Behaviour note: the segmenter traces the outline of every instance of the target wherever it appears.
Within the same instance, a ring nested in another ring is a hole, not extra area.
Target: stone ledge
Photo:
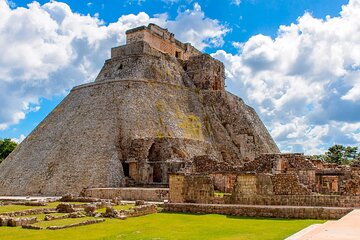
[[[84,190],[83,195],[89,197],[93,197],[105,199],[110,199],[119,198],[122,200],[143,200],[148,201],[161,202],[168,199],[169,192],[169,188],[90,188]]]
[[[338,219],[342,217],[354,209],[350,208],[328,207],[312,207],[290,206],[277,206],[255,205],[243,205],[221,204],[206,204],[176,203],[170,203],[164,205],[164,211],[178,212],[187,213],[197,213],[218,214],[222,214],[236,216],[256,217],[277,218],[284,218],[307,219]]]
[[[101,85],[117,83],[127,83],[125,84],[132,83],[149,83],[154,84],[165,85],[183,89],[186,90],[195,91],[196,89],[186,87],[181,85],[177,85],[160,81],[159,81],[152,79],[138,79],[140,78],[133,79],[113,78],[114,79],[104,81],[94,82],[87,83],[76,86],[71,89],[71,92],[82,89],[83,88],[91,87]]]

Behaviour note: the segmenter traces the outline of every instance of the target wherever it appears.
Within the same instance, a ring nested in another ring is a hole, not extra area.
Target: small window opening
[[[123,69],[123,65],[121,63],[118,69],[121,70]]]
[[[213,90],[219,90],[219,84],[218,79],[215,79],[215,81],[213,85]]]
[[[180,51],[176,51],[175,54],[176,59],[177,58],[181,58],[181,52]]]

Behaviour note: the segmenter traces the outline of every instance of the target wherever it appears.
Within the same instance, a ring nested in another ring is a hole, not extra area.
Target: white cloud
[[[22,142],[26,137],[26,136],[22,134],[18,137],[20,138],[13,138],[11,139],[12,141],[17,143],[18,144]]]
[[[212,46],[218,47],[224,44],[223,38],[229,30],[229,29],[219,23],[219,21],[214,19],[206,18],[204,13],[198,3],[194,3],[193,9],[188,9],[183,12],[180,12],[174,21],[167,21],[166,25],[170,31],[175,33],[177,38],[182,41],[191,43],[201,50],[207,47]],[[186,26],[186,30],[184,30],[184,26]]]
[[[343,127],[360,121],[360,0],[350,0],[348,4],[344,6],[338,17],[318,19],[307,13],[298,18],[298,22],[287,26],[280,26],[275,39],[260,34],[252,37],[244,43],[232,43],[239,50],[239,54],[230,54],[223,51],[218,51],[212,55],[223,61],[227,68],[228,84],[251,105],[256,107],[282,149],[290,151],[304,151],[308,153],[316,153],[332,144],[337,143],[353,145],[360,145],[359,136],[360,127],[357,123],[355,128]]]
[[[232,0],[231,3],[238,6],[241,4],[241,0]]]
[[[109,58],[110,48],[125,43],[125,30],[152,22],[174,31],[181,40],[191,42],[197,47],[202,49],[208,46],[221,45],[227,29],[216,20],[206,18],[199,4],[195,4],[193,9],[188,9],[179,13],[175,20],[170,20],[166,14],[161,14],[151,17],[143,12],[136,14],[123,15],[115,22],[105,25],[97,16],[83,15],[73,12],[67,4],[60,2],[52,1],[42,5],[36,2],[29,4],[27,8],[18,7],[13,9],[9,7],[8,1],[0,0],[0,101],[2,105],[0,109],[0,130],[3,130],[25,118],[27,113],[36,110],[41,97],[50,98],[55,95],[66,94],[69,89],[76,85],[94,80],[105,59]]]

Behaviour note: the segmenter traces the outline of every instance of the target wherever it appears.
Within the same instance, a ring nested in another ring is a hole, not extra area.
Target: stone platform
[[[295,234],[287,238],[286,240],[347,240],[356,240],[360,239],[360,209],[356,209],[351,212],[340,219],[336,221],[329,221],[323,224],[318,224],[310,226]]]
[[[255,217],[278,218],[310,219],[338,219],[342,217],[354,209],[350,208],[334,207],[317,207],[295,206],[285,206],[263,205],[247,205],[225,204],[207,204],[185,203],[169,203],[164,205],[164,211],[191,213],[223,214],[227,215],[238,216]]]
[[[106,199],[120,198],[122,200],[132,200],[130,201],[138,200],[142,200],[156,202],[161,202],[168,199],[169,192],[169,188],[139,188],[133,187],[135,188],[91,188],[87,189],[83,192],[84,196],[89,197],[93,197],[97,198]]]

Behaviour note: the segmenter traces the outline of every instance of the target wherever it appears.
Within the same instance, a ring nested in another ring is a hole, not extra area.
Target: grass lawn
[[[112,207],[116,210],[128,210],[136,205],[132,204],[124,204],[126,205],[120,205],[114,206]],[[99,208],[101,209],[97,209],[96,212],[103,213],[107,212],[106,211],[106,208]]]
[[[283,239],[290,235],[311,224],[325,222],[316,220],[299,220],[277,219],[263,219],[236,217],[231,217],[222,215],[208,214],[205,215],[197,214],[159,213],[150,215],[123,220],[113,219],[107,219],[103,223],[60,230],[29,230],[18,227],[14,228],[8,227],[0,227],[0,239],[8,240],[19,239],[45,240],[50,239],[54,240],[58,239],[65,240],[90,240],[94,239],[109,240],[113,240],[117,239],[124,240],[139,239],[146,240],[157,239],[155,240],[172,239],[176,240],[191,239],[222,240],[226,239],[247,240],[257,239],[262,240],[272,239],[276,240]]]
[[[18,211],[28,210],[31,209],[48,208],[56,208],[57,206],[60,202],[52,202],[45,206],[34,206],[16,205],[8,205],[0,206],[0,214],[3,213]],[[75,202],[69,202],[67,203],[76,204],[83,204],[85,203]]]
[[[32,225],[43,227],[54,226],[61,226],[78,223],[82,222],[86,220],[88,220],[97,219],[93,217],[84,217],[82,218],[71,218],[61,219],[49,221],[44,221],[38,222]]]

